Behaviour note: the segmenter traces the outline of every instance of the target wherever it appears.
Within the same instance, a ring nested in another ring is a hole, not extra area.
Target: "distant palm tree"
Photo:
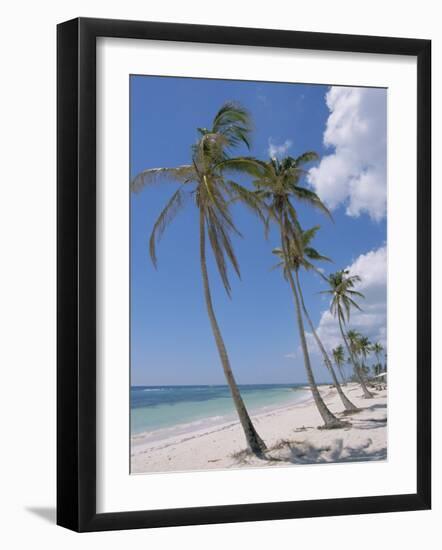
[[[255,178],[253,182],[256,188],[256,195],[267,212],[265,227],[267,232],[270,222],[275,222],[279,230],[283,255],[286,265],[290,265],[290,247],[293,245],[298,248],[302,246],[300,240],[300,230],[297,212],[291,200],[295,200],[317,208],[326,214],[331,215],[328,210],[317,195],[309,189],[300,185],[301,178],[305,173],[303,165],[318,158],[317,154],[313,152],[307,152],[296,158],[288,157],[281,160],[273,158],[266,162],[251,158],[242,158],[241,168],[247,169]],[[345,425],[330,411],[322,398],[317,387],[312,370],[305,333],[300,299],[291,270],[287,270],[287,278],[293,294],[295,305],[298,329],[307,377],[314,401],[323,420],[325,428],[337,428]]]
[[[364,362],[371,350],[371,344],[368,338],[364,336],[358,332],[354,330],[348,330],[347,335],[354,356],[358,361],[358,368],[362,378],[363,378],[365,382],[365,376],[368,372]]]
[[[354,285],[362,279],[357,275],[349,275],[348,270],[343,270],[329,275],[327,279],[330,289],[321,292],[332,296],[330,307],[331,312],[338,320],[340,331],[351,360],[356,377],[362,387],[365,398],[372,398],[373,394],[368,389],[358,366],[354,352],[351,347],[344,331],[344,326],[350,317],[350,311],[351,307],[361,310],[360,306],[355,301],[355,297],[365,297],[362,293],[354,290]]]
[[[346,385],[346,381],[343,372],[342,367],[345,361],[345,356],[344,349],[342,345],[338,345],[337,347],[332,350],[332,353],[334,361],[340,373],[341,377],[343,381],[343,385]]]
[[[372,350],[375,355],[378,367],[379,367],[379,372],[375,373],[380,375],[381,365],[380,355],[384,352],[384,348],[381,343],[377,342],[372,345]]]
[[[362,359],[361,364],[362,362],[362,368],[364,368],[365,364],[365,362],[370,354],[372,350],[372,345],[370,341],[367,336],[360,335],[359,340],[359,352]]]
[[[331,361],[325,348],[319,337],[305,305],[299,276],[299,272],[302,268],[308,271],[315,270],[320,276],[324,275],[317,269],[313,262],[318,261],[332,261],[327,257],[322,255],[315,249],[311,246],[311,242],[319,229],[319,226],[315,226],[310,229],[305,231],[300,228],[299,240],[300,248],[296,247],[293,242],[290,243],[289,256],[290,264],[286,265],[283,250],[279,248],[272,251],[283,260],[277,265],[284,268],[284,275],[287,280],[288,275],[287,271],[292,270],[295,274],[296,284],[304,315],[308,323],[320,351],[323,357],[325,365],[330,372],[335,386],[342,402],[347,412],[354,412],[358,410],[356,406],[350,401],[343,391],[338,380]]]
[[[249,147],[249,136],[251,129],[249,113],[239,105],[232,103],[225,103],[215,116],[211,128],[197,128],[199,136],[197,143],[193,146],[190,164],[171,168],[147,169],[136,176],[132,183],[132,189],[136,191],[163,179],[176,181],[179,185],[154,224],[150,240],[150,253],[153,264],[157,265],[156,244],[166,228],[182,208],[190,201],[196,208],[199,219],[199,240],[200,262],[206,308],[226,380],[250,450],[259,457],[267,448],[253,425],[244,403],[232,371],[228,355],[214,311],[206,262],[206,236],[208,240],[223,284],[228,296],[231,290],[227,270],[227,262],[231,264],[238,275],[240,274],[239,264],[234,252],[230,234],[240,234],[235,225],[230,210],[231,201],[241,201],[258,213],[256,196],[245,188],[234,182],[225,178],[226,162],[237,171],[242,171],[241,166],[236,164],[236,159],[229,156],[231,150],[242,143]]]
[[[354,356],[358,357],[359,355],[359,346],[361,335],[359,332],[353,329],[351,329],[347,331],[347,337],[350,344],[350,346]]]
[[[376,365],[372,365],[372,370],[374,378],[375,377],[380,374],[380,364],[374,364]]]

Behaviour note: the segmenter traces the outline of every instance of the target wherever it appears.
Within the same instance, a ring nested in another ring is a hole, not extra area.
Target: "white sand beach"
[[[154,443],[143,441],[143,436],[139,434],[132,439],[131,454],[131,473],[136,474],[156,472],[222,469],[249,467],[273,467],[297,464],[345,462],[383,460],[387,459],[387,390],[376,391],[373,399],[362,399],[362,389],[356,384],[349,384],[343,389],[355,405],[360,408],[359,412],[348,415],[342,414],[343,407],[335,389],[327,385],[320,386],[321,395],[332,412],[350,424],[345,428],[329,430],[317,429],[323,423],[312,400],[252,416],[257,431],[266,443],[269,450],[262,460],[246,452],[245,438],[238,421],[199,431],[195,431]]]

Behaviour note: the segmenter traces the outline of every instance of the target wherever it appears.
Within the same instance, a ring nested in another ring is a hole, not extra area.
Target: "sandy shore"
[[[387,459],[387,391],[378,391],[373,399],[363,399],[360,387],[355,384],[349,384],[343,389],[355,405],[360,408],[359,412],[349,415],[342,415],[343,407],[335,389],[328,386],[320,386],[321,394],[331,411],[351,424],[346,428],[330,430],[317,429],[323,423],[315,406],[311,399],[303,403],[253,416],[254,425],[269,449],[264,459],[259,459],[245,451],[246,446],[242,430],[238,421],[204,430],[190,433],[155,443],[144,443],[142,438],[138,437],[132,443],[131,465],[132,473],[139,473],[238,468],[243,467],[286,466],[290,464],[306,464],[310,463],[382,460]]]

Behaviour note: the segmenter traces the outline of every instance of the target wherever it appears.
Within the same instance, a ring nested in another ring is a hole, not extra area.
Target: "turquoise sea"
[[[131,418],[131,432],[134,442],[141,438],[145,441],[153,441],[223,424],[236,421],[237,419],[228,386],[224,385],[188,385],[184,386],[132,386],[130,394]],[[266,384],[262,385],[239,385],[241,394],[250,413],[256,414],[302,402],[310,398],[310,391],[306,389],[305,384]]]

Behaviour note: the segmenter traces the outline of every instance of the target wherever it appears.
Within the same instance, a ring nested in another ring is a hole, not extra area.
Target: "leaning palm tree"
[[[364,298],[364,295],[354,289],[354,285],[362,279],[357,275],[349,275],[349,270],[343,270],[329,275],[327,279],[330,289],[321,292],[332,296],[330,307],[331,314],[338,319],[340,332],[350,357],[355,375],[363,390],[363,394],[365,398],[372,398],[373,394],[368,389],[358,366],[354,352],[351,347],[344,330],[344,326],[349,320],[351,307],[362,310],[355,300],[356,297]]]
[[[345,361],[345,355],[343,346],[341,344],[332,350],[332,352],[333,358],[336,365],[343,381],[343,385],[346,385],[346,380],[344,376],[342,368]]]
[[[284,278],[288,277],[287,271],[290,270],[295,273],[296,286],[304,315],[306,319],[319,349],[323,357],[324,362],[331,375],[339,396],[347,413],[358,411],[357,407],[350,401],[343,391],[336,375],[333,365],[325,348],[316,330],[306,307],[300,282],[299,272],[302,268],[307,271],[314,271],[323,276],[313,262],[318,261],[332,261],[327,257],[322,255],[315,249],[311,246],[311,242],[319,229],[319,226],[315,226],[310,229],[305,231],[299,228],[299,239],[300,247],[295,246],[292,240],[290,244],[289,255],[290,264],[286,265],[283,250],[279,248],[273,250],[273,253],[281,258],[281,262],[277,265],[284,268]]]
[[[281,160],[273,158],[266,162],[246,158],[242,159],[242,167],[249,170],[255,178],[253,182],[256,188],[256,195],[267,214],[265,226],[267,231],[270,222],[275,222],[279,231],[283,256],[285,265],[290,265],[290,246],[301,248],[300,230],[297,212],[291,201],[296,200],[317,208],[328,215],[331,215],[316,193],[301,185],[300,181],[305,172],[303,168],[305,164],[318,158],[317,154],[313,152],[307,152],[296,158],[288,157]],[[323,400],[317,387],[312,370],[306,338],[300,299],[291,270],[287,269],[287,278],[291,288],[295,304],[297,323],[308,382],[316,405],[324,423],[324,428],[337,428],[346,425],[335,417]]]
[[[195,206],[199,221],[199,242],[200,264],[206,308],[225,377],[250,450],[259,457],[267,448],[256,430],[247,411],[232,371],[227,351],[214,310],[206,261],[207,237],[224,287],[229,297],[231,290],[227,268],[229,262],[237,274],[240,275],[239,265],[231,241],[231,234],[241,235],[234,224],[230,209],[233,200],[240,200],[257,212],[257,200],[252,192],[225,177],[226,161],[230,161],[230,166],[241,170],[230,155],[231,150],[242,143],[249,147],[249,137],[251,129],[250,118],[246,110],[234,103],[225,103],[215,116],[211,128],[198,128],[198,140],[192,148],[191,160],[189,164],[171,168],[147,169],[136,176],[132,183],[132,190],[138,190],[161,179],[174,181],[179,184],[178,188],[173,194],[154,224],[150,240],[150,253],[153,264],[157,266],[156,244],[166,228],[186,203],[190,201]]]

